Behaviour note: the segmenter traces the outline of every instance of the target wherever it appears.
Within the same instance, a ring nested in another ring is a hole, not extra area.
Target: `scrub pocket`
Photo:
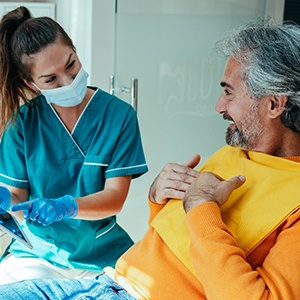
[[[105,155],[86,155],[84,160],[82,169],[79,176],[78,182],[82,182],[80,183],[83,184],[83,189],[87,194],[91,194],[104,188],[105,178],[105,172],[111,160],[111,156]]]

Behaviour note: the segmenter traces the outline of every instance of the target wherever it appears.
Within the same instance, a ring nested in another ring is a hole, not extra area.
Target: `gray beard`
[[[231,146],[236,147],[238,147],[245,150],[250,150],[251,146],[253,146],[254,145],[250,145],[249,141],[245,136],[242,131],[240,131],[236,128],[233,134],[232,135],[231,131],[229,127],[226,132],[225,139],[226,143]]]

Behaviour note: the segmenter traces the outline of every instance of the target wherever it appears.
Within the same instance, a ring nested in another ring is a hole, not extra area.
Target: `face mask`
[[[45,96],[46,100],[49,104],[53,103],[59,106],[66,107],[72,107],[77,105],[81,103],[86,93],[87,87],[87,83],[88,73],[81,67],[78,73],[70,85],[51,89],[43,90],[45,89],[40,89],[33,83],[41,92]]]

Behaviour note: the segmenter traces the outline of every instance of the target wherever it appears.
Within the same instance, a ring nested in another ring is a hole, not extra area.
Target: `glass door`
[[[130,208],[141,206],[146,207],[146,200],[148,187],[161,168],[168,162],[174,162],[183,163],[195,153],[199,153],[204,160],[225,143],[224,134],[228,125],[215,111],[215,104],[221,94],[222,90],[219,84],[223,71],[225,60],[217,58],[213,53],[214,45],[227,31],[241,23],[265,15],[265,1],[259,0],[116,0],[115,71],[114,94],[130,103],[131,80],[137,77],[137,110],[146,157],[150,170],[148,174],[133,182],[131,198],[136,198],[136,202],[130,200]],[[147,213],[141,216],[146,227]]]

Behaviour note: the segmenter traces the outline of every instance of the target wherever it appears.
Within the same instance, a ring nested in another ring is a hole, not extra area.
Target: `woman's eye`
[[[75,60],[71,62],[67,67],[67,69],[69,69],[73,67],[75,63]]]
[[[56,77],[54,76],[50,78],[46,81],[46,83],[50,83],[54,81]]]

